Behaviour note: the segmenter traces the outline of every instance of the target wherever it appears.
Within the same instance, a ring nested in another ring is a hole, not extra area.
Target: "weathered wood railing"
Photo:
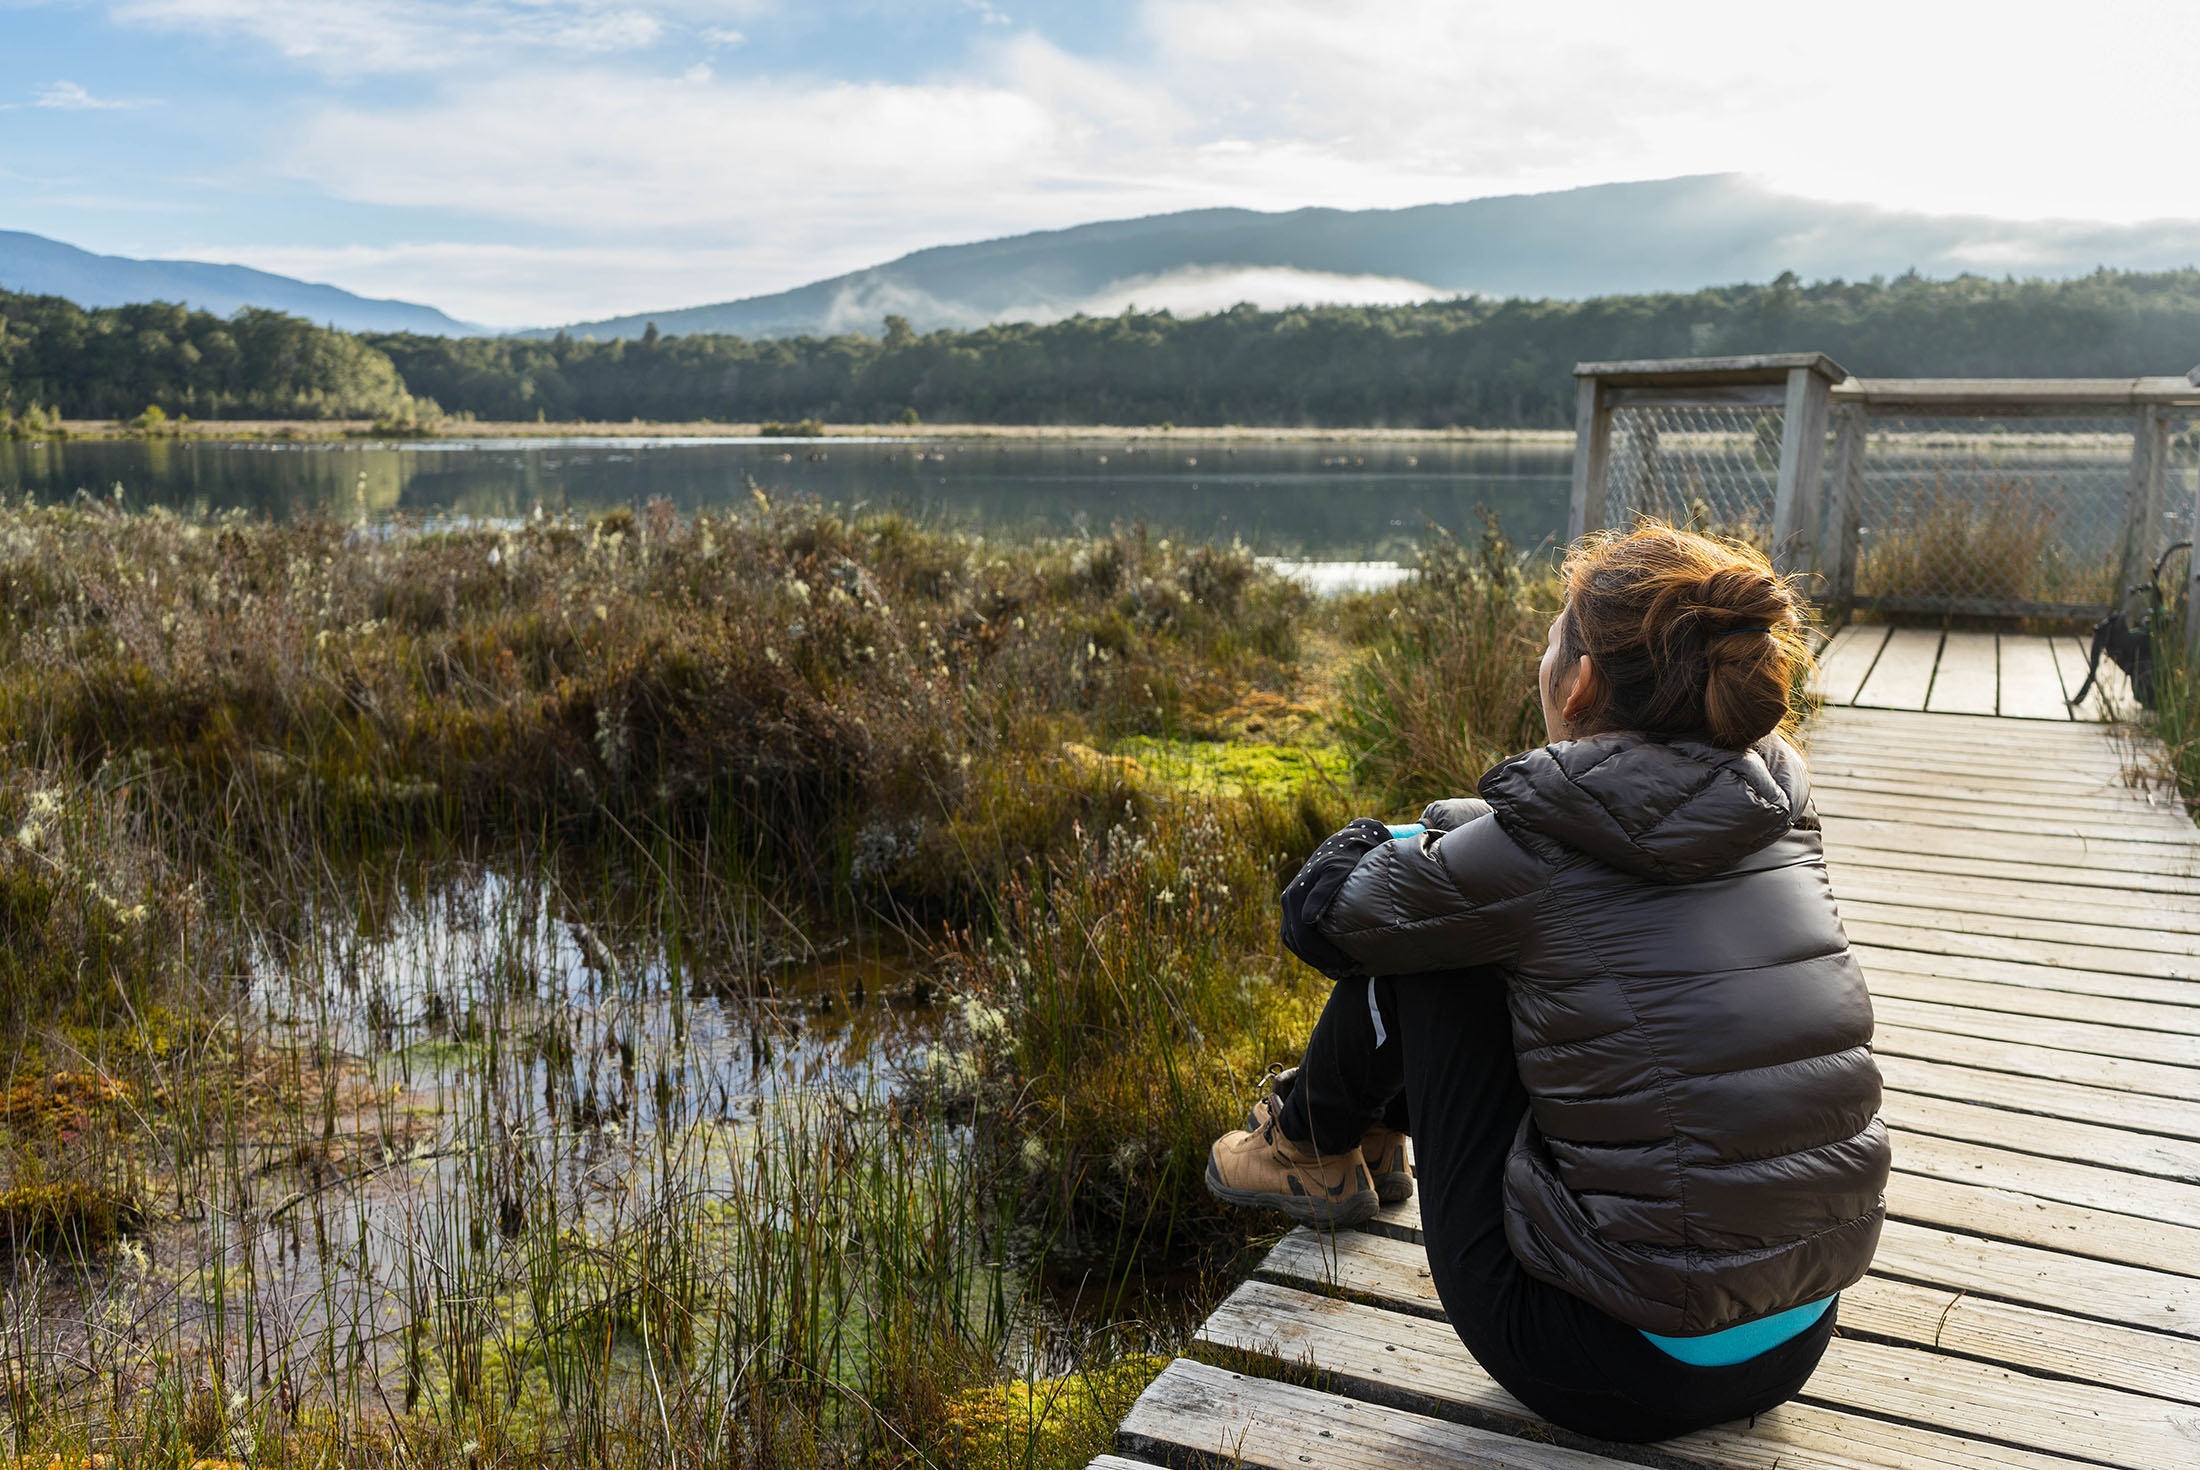
[[[2158,551],[2189,534],[2200,493],[2200,387],[2186,378],[2074,379],[1855,379],[1823,353],[1579,364],[1576,440],[1570,535],[1650,512],[1756,535],[1791,570],[1814,572],[1830,605],[1895,613],[2097,617],[2146,576]],[[1858,587],[1860,567],[1876,553],[1882,572],[1902,561],[1913,582]],[[2200,650],[2200,617],[2188,630]]]

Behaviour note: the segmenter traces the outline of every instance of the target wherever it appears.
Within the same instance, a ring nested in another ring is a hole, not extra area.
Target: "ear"
[[[1562,700],[1560,714],[1570,725],[1585,724],[1587,716],[1603,701],[1602,679],[1587,653],[1578,656],[1570,687]]]

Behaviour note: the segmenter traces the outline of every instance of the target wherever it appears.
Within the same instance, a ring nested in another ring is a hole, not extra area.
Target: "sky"
[[[1444,0],[363,0],[0,0],[0,223],[107,253],[231,261],[433,306],[493,326],[545,324],[718,301],[783,289],[929,246],[1193,207],[1392,207],[1690,173],[1741,171],[1792,193],[1906,209],[2114,221],[2200,217],[2200,188],[2190,168],[2200,4],[2118,0],[2083,8],[2016,0],[1822,6],[1592,0],[1537,4]]]

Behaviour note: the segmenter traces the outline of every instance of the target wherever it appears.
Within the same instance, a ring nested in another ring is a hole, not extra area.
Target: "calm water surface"
[[[1404,556],[1432,524],[1464,533],[1479,529],[1478,508],[1488,505],[1522,547],[1563,537],[1571,466],[1571,445],[1215,443],[1185,435],[1164,444],[714,439],[567,439],[297,444],[143,440],[0,443],[0,493],[47,502],[120,493],[123,505],[212,511],[240,508],[273,518],[512,517],[543,509],[584,513],[664,498],[684,512],[745,503],[752,483],[770,493],[903,509],[932,520],[989,532],[1065,533],[1141,523],[1164,535],[1243,541],[1259,554],[1324,562],[1385,561]]]

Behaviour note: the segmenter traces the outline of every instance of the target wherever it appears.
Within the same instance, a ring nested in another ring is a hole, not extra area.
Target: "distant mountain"
[[[185,260],[144,259],[99,255],[34,234],[0,230],[0,289],[65,297],[87,308],[160,300],[180,303],[226,316],[245,306],[267,308],[352,331],[407,331],[438,335],[481,335],[485,329],[464,324],[431,307],[400,301],[365,298],[329,285],[310,283],[246,267]]]
[[[563,330],[600,338],[640,336],[653,321],[661,332],[785,336],[855,330],[876,333],[885,313],[904,315],[920,330],[1166,306],[1181,313],[1224,309],[1242,299],[1271,307],[1318,301],[1402,301],[1463,294],[1568,298],[1695,289],[1708,285],[1769,280],[1790,269],[1807,280],[1901,274],[2069,277],[2099,266],[2156,271],[2200,263],[2200,220],[2167,220],[2132,226],[1908,213],[1780,195],[1737,175],[1707,175],[1390,210],[1197,210],[923,250],[883,265],[771,295],[581,323]]]

